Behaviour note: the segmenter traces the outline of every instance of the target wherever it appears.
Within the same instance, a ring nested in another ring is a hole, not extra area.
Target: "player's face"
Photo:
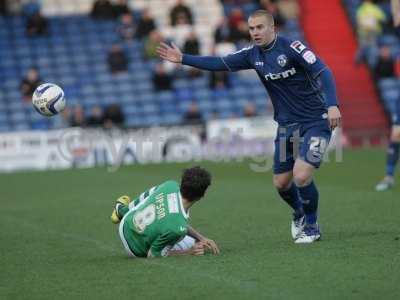
[[[252,39],[256,45],[261,46],[269,43],[274,39],[275,35],[274,27],[273,25],[268,23],[268,21],[265,17],[261,16],[257,16],[255,17],[250,17],[248,21],[249,28],[249,32]]]

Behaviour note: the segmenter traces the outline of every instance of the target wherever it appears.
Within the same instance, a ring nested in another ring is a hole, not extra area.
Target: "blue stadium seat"
[[[0,111],[0,123],[7,123],[8,121],[8,117],[6,112],[2,111]]]
[[[78,16],[63,16],[49,17],[50,35],[32,39],[25,36],[25,20],[20,17],[0,18],[0,130],[22,129],[29,125],[26,121],[15,127],[15,120],[22,121],[25,111],[27,120],[31,120],[31,128],[48,128],[56,125],[48,121],[31,109],[30,104],[23,104],[19,89],[19,83],[29,67],[35,65],[39,67],[42,80],[57,82],[64,87],[69,107],[79,103],[89,108],[96,104],[107,105],[119,102],[127,116],[127,126],[163,124],[179,124],[183,115],[191,101],[196,101],[204,114],[210,116],[217,108],[224,118],[241,109],[248,96],[261,108],[266,106],[266,93],[256,77],[249,78],[235,74],[230,75],[233,88],[230,90],[213,92],[208,87],[208,75],[190,79],[185,76],[174,81],[175,91],[155,92],[151,82],[152,72],[157,60],[144,61],[143,56],[143,41],[135,41],[129,43],[121,42],[130,60],[127,73],[114,76],[108,71],[107,54],[111,44],[115,39],[116,21],[95,21],[84,15]],[[286,30],[300,36],[297,21],[288,22]],[[252,3],[239,4],[247,14],[257,6]],[[12,117],[2,119],[1,114],[8,111],[13,111]],[[226,5],[225,8],[228,13],[234,6]],[[385,38],[388,43],[394,44],[394,39]],[[385,90],[391,83],[381,83]],[[398,47],[400,54],[400,46],[392,45],[393,48]]]
[[[399,87],[400,88],[399,84],[399,80],[395,78],[385,78],[380,80],[379,79],[378,85],[381,91],[389,90],[394,89]]]
[[[158,102],[163,103],[170,103],[175,101],[175,96],[173,92],[171,91],[162,91],[157,93],[156,92],[156,97],[158,101]]]
[[[385,35],[381,35],[378,39],[378,44],[381,45],[393,46],[398,45],[400,41],[399,40],[397,36],[389,34],[383,34]]]
[[[161,103],[160,106],[160,112],[163,113],[173,113],[178,111],[177,106],[174,104],[167,104],[169,103],[165,104]]]
[[[128,115],[125,121],[127,127],[138,127],[142,125],[141,119],[136,117],[137,116],[134,116]]]
[[[11,131],[11,128],[10,128],[8,123],[0,123],[0,132],[7,132]]]
[[[171,125],[180,124],[182,121],[182,115],[178,113],[168,113],[170,114],[165,114],[162,118],[161,123],[167,125]]]
[[[129,104],[131,105],[126,105],[122,106],[122,107],[124,114],[129,115],[134,115],[138,114],[138,106],[133,104]]]
[[[386,107],[392,112],[395,110],[396,103],[400,96],[400,92],[399,89],[391,89],[393,90],[389,90],[383,91],[382,96],[383,99]]]
[[[201,89],[194,91],[194,98],[199,99],[197,100],[203,101],[201,100],[207,101],[211,99],[212,99],[212,91],[206,88],[202,89]]]
[[[199,101],[198,105],[201,111],[204,112],[211,111],[215,109],[216,107],[215,102],[213,101],[206,101],[202,100],[204,101]]]

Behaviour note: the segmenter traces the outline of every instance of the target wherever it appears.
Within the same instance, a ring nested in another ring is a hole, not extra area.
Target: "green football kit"
[[[154,187],[143,193],[136,199],[129,204],[129,211],[126,206],[122,208],[127,211],[118,213],[124,216],[119,225],[119,235],[126,250],[130,256],[139,257],[146,257],[150,256],[155,257],[166,256],[173,247],[186,236],[188,229],[188,214],[184,209],[179,184],[174,181],[167,181]]]

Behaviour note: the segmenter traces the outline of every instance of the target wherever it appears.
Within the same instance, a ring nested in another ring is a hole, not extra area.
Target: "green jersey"
[[[135,256],[143,257],[152,256],[163,256],[167,255],[169,249],[171,248],[187,234],[188,222],[188,216],[184,209],[178,183],[174,181],[166,181],[144,193],[130,205],[130,210],[124,217],[121,222],[120,228],[128,246]]]

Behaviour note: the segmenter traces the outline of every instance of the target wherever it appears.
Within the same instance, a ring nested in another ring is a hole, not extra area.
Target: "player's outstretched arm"
[[[190,255],[199,256],[204,255],[206,247],[203,243],[199,242],[196,242],[194,246],[189,249],[185,250],[171,250],[168,252],[168,256],[175,256]]]
[[[182,57],[183,55],[179,48],[173,43],[171,43],[172,46],[169,45],[163,42],[161,42],[156,51],[162,59],[175,63],[182,63]]]
[[[194,244],[194,246],[188,249],[182,250],[169,250],[166,256],[179,256],[190,255],[199,256],[204,255],[205,251],[206,248],[204,244],[200,242],[198,242]],[[153,255],[152,251],[150,250],[147,257],[150,258],[161,257],[164,255],[159,255],[157,256]]]
[[[191,226],[188,226],[188,230],[187,234],[192,237],[198,241],[203,243],[207,249],[208,249],[215,255],[219,254],[221,252],[220,251],[217,245],[214,240],[210,239],[207,238],[200,233]]]
[[[171,43],[171,46],[163,42],[157,47],[157,52],[160,57],[165,60],[175,63],[180,63],[204,70],[215,71],[229,71],[228,67],[224,62],[221,57],[207,56],[202,56],[183,54],[177,46],[173,43]]]

